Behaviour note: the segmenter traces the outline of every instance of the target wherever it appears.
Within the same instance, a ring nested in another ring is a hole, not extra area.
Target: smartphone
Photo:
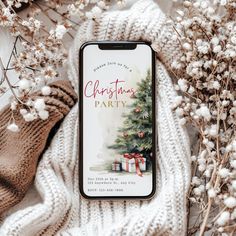
[[[149,199],[154,195],[156,183],[156,135],[155,116],[156,112],[155,93],[155,55],[149,43],[145,42],[115,41],[116,42],[104,41],[102,42],[87,42],[81,46],[79,56],[79,98],[79,116],[80,120],[79,131],[79,184],[81,195],[88,199]]]

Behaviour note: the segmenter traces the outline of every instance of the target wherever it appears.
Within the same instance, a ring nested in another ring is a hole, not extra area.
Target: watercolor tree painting
[[[146,166],[150,168],[152,155],[153,126],[152,119],[152,80],[151,71],[148,69],[145,78],[138,84],[137,89],[134,96],[130,97],[134,100],[129,107],[129,113],[123,115],[124,119],[123,126],[118,129],[118,134],[114,144],[109,147],[110,148],[115,149],[117,153],[121,154],[124,158],[131,159],[140,159],[145,158]]]

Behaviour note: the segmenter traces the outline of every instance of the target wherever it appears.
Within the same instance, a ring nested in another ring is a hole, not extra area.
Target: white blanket
[[[157,123],[158,131],[157,176],[157,193],[153,199],[148,201],[90,201],[82,199],[79,194],[78,161],[78,139],[77,135],[78,121],[78,104],[73,108],[62,124],[49,147],[45,152],[39,164],[34,185],[37,191],[31,190],[23,201],[9,212],[0,229],[0,236],[6,236],[20,235],[24,236],[45,235],[82,235],[95,236],[113,235],[117,236],[134,235],[185,235],[186,229],[186,196],[190,181],[190,149],[188,137],[186,131],[180,124],[178,118],[171,108],[176,95],[172,82],[163,65],[157,60],[156,72],[157,88]],[[103,39],[112,40],[157,40],[159,33],[162,29],[162,24],[166,19],[157,5],[152,0],[139,0],[129,10],[108,12],[103,15],[99,22],[88,21],[80,27],[70,52],[68,76],[76,89],[78,85],[78,51],[82,42],[90,40],[99,40]]]

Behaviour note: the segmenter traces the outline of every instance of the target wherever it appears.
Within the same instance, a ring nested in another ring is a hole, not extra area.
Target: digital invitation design
[[[151,48],[145,45],[138,44],[136,49],[132,50],[122,50],[116,51],[99,49],[97,45],[89,45],[84,48],[84,54],[83,69],[84,73],[83,84],[83,182],[83,191],[88,196],[136,196],[144,197],[151,194],[153,185],[152,178],[152,93],[152,63]]]

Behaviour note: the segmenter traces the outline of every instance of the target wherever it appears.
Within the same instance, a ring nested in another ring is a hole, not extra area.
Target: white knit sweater
[[[178,118],[171,108],[176,95],[171,80],[162,64],[157,59],[156,68],[157,92],[157,102],[158,106],[157,115],[158,138],[157,163],[157,192],[153,200],[145,201],[130,200],[124,201],[109,201],[105,200],[97,201],[84,200],[79,194],[78,163],[78,141],[77,137],[78,119],[78,104],[74,107],[64,121],[54,138],[50,146],[44,154],[39,164],[34,185],[41,198],[32,199],[36,195],[29,194],[24,201],[17,206],[14,210],[4,221],[0,229],[0,236],[8,236],[61,235],[66,236],[73,235],[100,236],[111,235],[118,236],[133,235],[137,236],[150,235],[184,235],[186,231],[186,196],[190,180],[190,152],[188,136],[185,130],[181,125]],[[90,21],[86,22],[80,27],[73,46],[70,51],[68,76],[76,89],[78,85],[78,51],[82,42],[90,40],[141,40],[156,41],[159,46],[164,37],[159,38],[163,34],[162,28],[165,17],[156,4],[150,0],[141,0],[136,2],[130,10],[105,13],[98,22]],[[161,50],[159,55],[162,59]]]

